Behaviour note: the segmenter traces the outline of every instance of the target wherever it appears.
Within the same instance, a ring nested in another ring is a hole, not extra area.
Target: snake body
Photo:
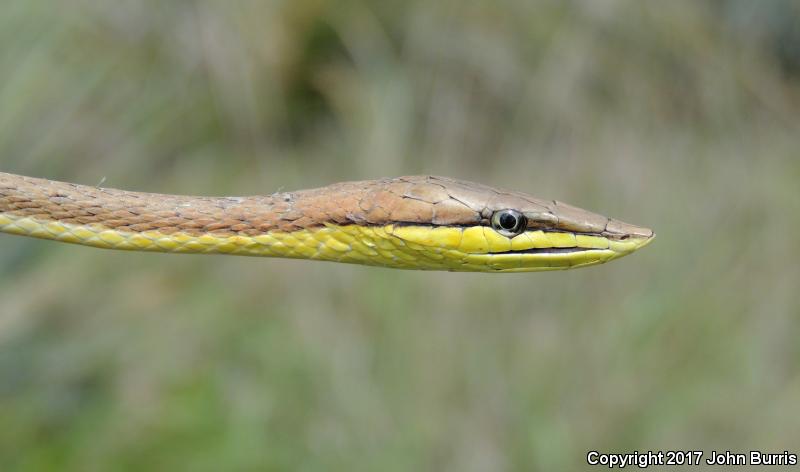
[[[110,249],[182,253],[208,253],[311,259],[409,269],[493,272],[514,272],[564,269],[598,264],[626,255],[652,241],[653,231],[615,220],[552,200],[542,200],[517,192],[505,191],[478,184],[436,176],[414,176],[334,184],[323,188],[245,197],[197,197],[131,192],[0,173],[0,232]]]

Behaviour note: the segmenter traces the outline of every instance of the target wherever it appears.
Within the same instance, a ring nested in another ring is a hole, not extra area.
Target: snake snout
[[[611,236],[621,240],[632,239],[651,240],[655,235],[651,229],[634,225],[613,219],[610,219],[606,227],[606,230],[609,234]]]

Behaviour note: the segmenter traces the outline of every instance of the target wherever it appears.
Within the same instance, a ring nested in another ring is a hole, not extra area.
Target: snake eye
[[[491,220],[492,227],[499,232],[507,236],[514,236],[521,233],[526,228],[527,224],[526,218],[519,211],[507,209],[498,211],[493,214]]]

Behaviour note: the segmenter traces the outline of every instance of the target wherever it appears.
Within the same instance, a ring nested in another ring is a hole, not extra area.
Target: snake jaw
[[[629,254],[651,242],[654,236],[645,237],[629,234],[611,237],[598,234],[584,234],[561,231],[531,230],[510,238],[489,227],[437,227],[404,225],[391,228],[387,234],[400,239],[410,248],[415,248],[420,252],[434,252],[444,255],[442,265],[449,270],[475,271],[482,267],[482,271],[501,272],[521,272],[565,269],[600,264]]]

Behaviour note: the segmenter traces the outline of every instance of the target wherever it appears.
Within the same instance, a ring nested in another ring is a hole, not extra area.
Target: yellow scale
[[[169,234],[156,231],[136,232],[117,231],[97,225],[79,225],[0,214],[0,231],[9,233],[109,249],[178,253],[207,253],[312,259],[413,269],[491,271],[509,271],[554,270],[603,263],[629,253],[642,245],[641,241],[614,241],[603,237],[557,232],[527,231],[512,238],[506,237],[489,227],[441,227],[394,225],[380,226],[333,225],[290,232],[273,231],[254,236],[192,235],[180,232]],[[588,251],[556,253],[504,254],[500,252],[554,247],[559,248],[579,247],[593,249]]]

